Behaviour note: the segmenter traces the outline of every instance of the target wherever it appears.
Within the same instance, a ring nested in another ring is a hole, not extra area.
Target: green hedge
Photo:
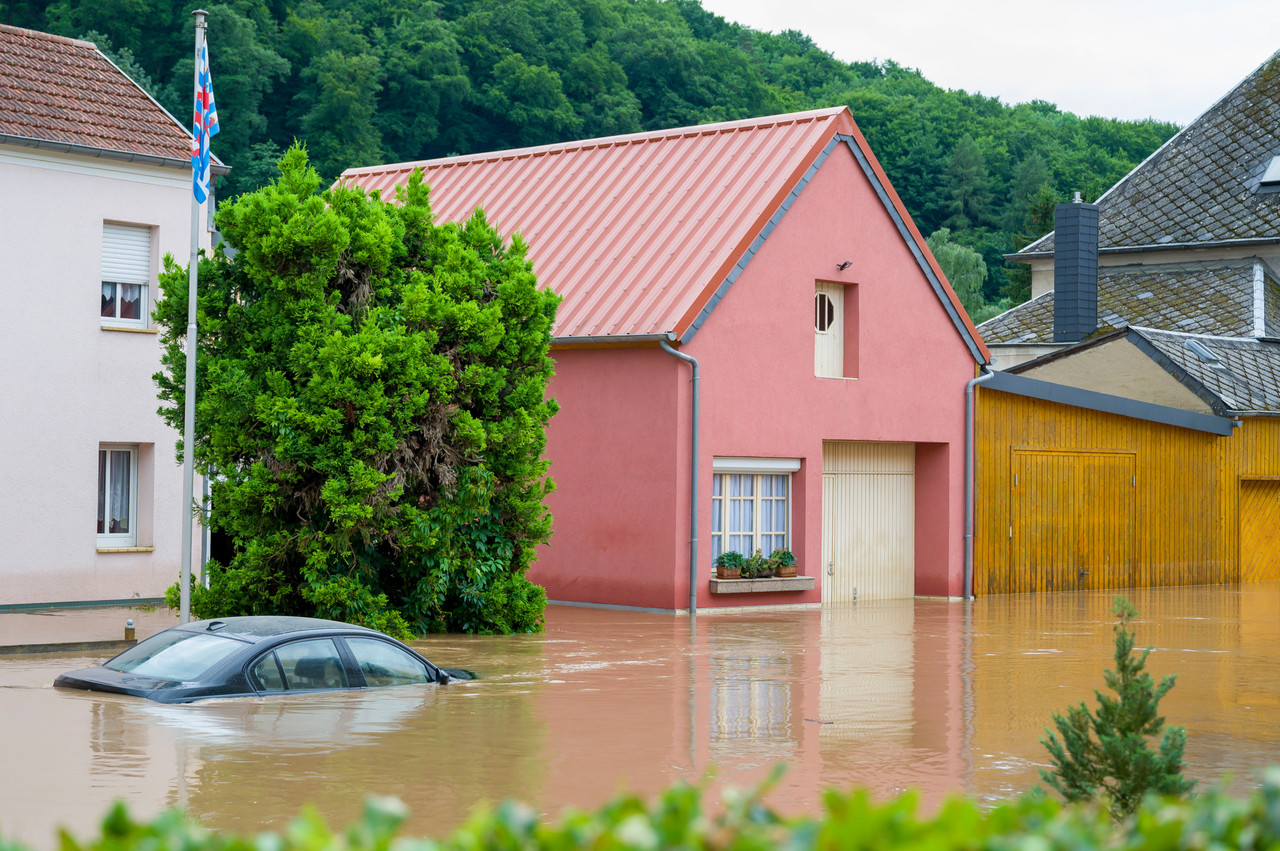
[[[704,809],[702,788],[681,784],[669,789],[650,805],[634,797],[620,797],[594,812],[571,812],[555,822],[542,821],[534,810],[514,802],[478,814],[446,840],[411,839],[398,836],[407,811],[397,799],[369,799],[362,820],[342,833],[331,832],[315,812],[306,812],[282,834],[266,833],[250,838],[210,832],[173,810],[148,823],[134,822],[120,803],[104,818],[101,837],[83,843],[63,834],[61,851],[387,851],[393,847],[398,851],[513,851],[705,849],[720,851],[779,849],[849,849],[923,851],[1213,851],[1229,849],[1280,849],[1280,769],[1271,769],[1260,786],[1244,800],[1214,790],[1183,803],[1149,798],[1130,819],[1115,824],[1104,806],[1064,805],[1037,792],[987,809],[966,798],[951,798],[933,815],[919,816],[917,796],[911,792],[884,803],[874,803],[866,791],[824,793],[820,817],[785,818],[772,811],[763,800],[770,784],[746,793],[727,793],[725,805],[713,814]],[[0,851],[29,851],[22,846],[0,839]]]

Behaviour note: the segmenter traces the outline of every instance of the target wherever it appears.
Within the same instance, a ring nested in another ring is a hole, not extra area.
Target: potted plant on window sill
[[[729,551],[720,554],[715,558],[716,579],[740,579],[744,558],[741,553]]]
[[[751,579],[768,578],[774,576],[774,565],[762,553],[758,548],[753,554],[745,559],[741,571],[742,577]]]
[[[768,559],[774,566],[773,575],[782,578],[789,578],[797,576],[797,567],[795,557],[789,549],[777,548],[772,551]]]

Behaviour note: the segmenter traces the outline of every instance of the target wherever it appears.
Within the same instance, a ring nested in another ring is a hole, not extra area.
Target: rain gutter
[[[613,345],[624,345],[640,343],[653,343],[672,339],[671,335],[664,333],[657,334],[617,335],[593,335],[552,337],[551,345],[555,346],[608,344]]]
[[[692,366],[692,413],[691,434],[692,444],[690,498],[691,503],[690,512],[689,606],[690,616],[696,616],[697,604],[697,539],[699,455],[699,364],[696,359],[675,349],[669,344],[668,339],[675,339],[675,334],[659,339],[659,346],[668,353]]]
[[[1099,247],[1097,255],[1148,253],[1176,250],[1185,250],[1258,246],[1276,244],[1280,239],[1273,237],[1254,237],[1200,242],[1158,243],[1124,246]],[[1024,253],[1018,252],[1002,255],[1004,259],[1014,262],[1053,258],[1054,251],[1042,251]]]
[[[993,378],[994,374],[984,364],[981,368],[981,374],[968,382],[966,386],[965,458],[965,541],[963,591],[966,599],[973,599],[973,551],[975,484],[975,386]]]
[[[191,170],[191,160],[187,158],[171,158],[157,155],[111,149],[4,134],[0,134],[0,144],[5,144],[33,148],[83,156],[168,168]],[[211,172],[217,174],[228,174],[231,167],[217,162],[211,162]]]

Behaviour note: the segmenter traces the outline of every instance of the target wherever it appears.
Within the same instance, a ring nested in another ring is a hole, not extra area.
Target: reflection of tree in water
[[[793,715],[802,704],[798,695],[793,697],[793,690],[798,688],[794,655],[804,651],[805,628],[802,620],[794,617],[769,619],[749,618],[732,615],[711,618],[707,635],[710,641],[710,757],[714,765],[749,758],[773,761],[789,758],[797,748],[795,725],[801,721]]]

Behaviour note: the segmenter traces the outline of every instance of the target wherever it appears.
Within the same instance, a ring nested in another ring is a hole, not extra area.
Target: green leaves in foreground
[[[1041,770],[1041,778],[1070,802],[1104,798],[1117,820],[1132,813],[1147,793],[1176,797],[1189,793],[1196,784],[1182,776],[1185,729],[1176,726],[1165,730],[1165,719],[1158,712],[1159,702],[1175,684],[1175,676],[1165,676],[1157,687],[1144,665],[1151,649],[1134,654],[1134,636],[1127,625],[1139,614],[1125,598],[1116,598],[1113,612],[1119,620],[1115,627],[1114,670],[1105,670],[1104,681],[1115,697],[1095,691],[1099,709],[1093,713],[1082,703],[1069,707],[1066,715],[1052,716],[1059,735],[1048,733],[1043,741],[1053,761],[1053,771]],[[1159,737],[1158,750],[1152,750],[1148,740]]]
[[[60,851],[386,851],[394,846],[398,851],[527,851],[701,849],[728,851],[831,849],[911,849],[915,851],[1056,851],[1175,851],[1179,849],[1273,849],[1280,846],[1280,770],[1270,769],[1259,788],[1243,800],[1213,790],[1189,802],[1146,798],[1131,817],[1116,824],[1099,807],[1063,804],[1036,793],[985,810],[969,798],[950,798],[935,815],[919,816],[914,792],[877,804],[865,790],[825,793],[819,816],[782,817],[765,804],[768,784],[746,793],[726,793],[724,802],[706,802],[701,787],[676,784],[650,805],[633,796],[621,796],[593,812],[570,812],[555,822],[543,821],[531,807],[511,802],[473,816],[468,823],[445,839],[410,839],[397,836],[407,814],[401,802],[384,798],[369,799],[362,820],[342,833],[331,832],[314,812],[306,812],[282,834],[265,833],[249,839],[205,830],[173,811],[146,823],[134,822],[120,803],[104,819],[101,837],[83,843],[63,833]],[[23,847],[0,840],[0,851],[28,851]]]

